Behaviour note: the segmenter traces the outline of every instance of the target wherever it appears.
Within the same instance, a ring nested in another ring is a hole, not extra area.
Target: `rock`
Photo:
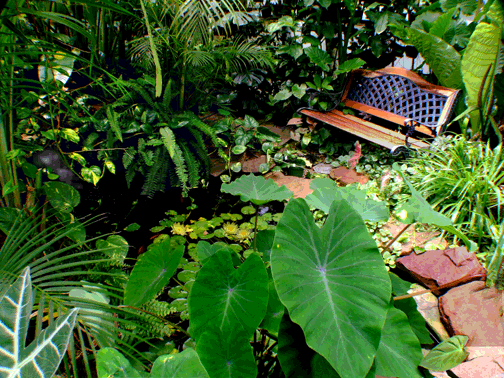
[[[433,289],[433,294],[440,295],[440,291],[435,289],[441,287],[445,290],[467,282],[485,279],[485,271],[474,253],[469,253],[465,247],[458,247],[444,250],[429,250],[421,254],[413,253],[397,259],[396,263],[398,267],[407,271],[419,282],[430,289]]]
[[[318,163],[320,164],[316,164],[313,168],[313,171],[317,173],[324,174],[329,174],[333,168],[334,167],[330,164],[324,163]]]
[[[424,293],[426,294],[418,295],[413,297],[417,304],[417,308],[420,313],[424,318],[429,325],[434,331],[438,337],[442,341],[448,339],[450,336],[441,321],[437,297],[431,293]],[[407,292],[413,294],[425,290],[425,288],[419,285],[415,284],[413,288]]]
[[[259,156],[253,157],[246,160],[242,162],[242,171],[246,173],[258,173],[259,171],[259,166],[267,162],[267,158],[266,155],[261,155]]]
[[[275,172],[264,176],[268,179],[271,179],[280,186],[284,185],[290,190],[294,193],[294,198],[304,198],[314,190],[309,187],[311,179],[302,178],[293,176],[287,176],[280,172]]]
[[[504,356],[500,356],[498,357],[480,357],[463,363],[451,369],[450,369],[457,377],[462,378],[504,378]]]
[[[478,281],[465,284],[452,289],[439,298],[439,304],[442,320],[446,328],[451,335],[466,335],[469,337],[468,346],[504,346],[504,329],[501,322],[502,318],[502,292],[494,287],[487,289],[484,281]]]
[[[369,181],[368,177],[353,170],[351,170],[345,167],[340,166],[331,170],[330,177],[340,182],[344,185],[348,185],[354,183],[364,184]]]

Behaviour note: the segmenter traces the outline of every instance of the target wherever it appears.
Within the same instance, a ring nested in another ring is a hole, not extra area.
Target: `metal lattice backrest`
[[[428,92],[418,86],[409,79],[398,75],[389,74],[378,77],[355,77],[353,84],[347,95],[347,99],[412,119],[426,126],[434,128],[439,126],[440,117],[449,97]]]

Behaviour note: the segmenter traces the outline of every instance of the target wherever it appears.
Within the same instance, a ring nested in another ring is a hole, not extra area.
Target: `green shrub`
[[[487,238],[487,225],[498,223],[502,220],[502,203],[503,197],[502,188],[504,184],[504,162],[501,145],[492,149],[489,144],[467,141],[463,136],[444,138],[442,145],[431,151],[419,151],[417,155],[408,161],[417,173],[410,178],[414,185],[434,208],[443,214],[451,218],[456,228],[470,236],[481,238]]]

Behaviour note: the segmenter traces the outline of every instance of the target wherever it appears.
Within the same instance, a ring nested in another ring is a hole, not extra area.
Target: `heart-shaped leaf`
[[[167,238],[160,243],[155,245],[142,255],[136,263],[132,271],[125,290],[125,305],[138,307],[154,298],[169,281],[176,269],[184,253],[184,245],[170,246],[170,238]]]
[[[405,314],[394,307],[390,307],[380,340],[380,345],[375,359],[376,367],[376,374],[382,376],[402,378],[423,378],[422,374],[418,371],[418,366],[422,358],[421,347],[417,337],[412,330]]]
[[[197,340],[209,325],[213,325],[226,334],[233,334],[243,330],[249,338],[259,325],[265,315],[268,301],[268,276],[262,260],[257,254],[251,254],[238,269],[234,268],[230,252],[226,250],[220,250],[211,257],[201,269],[192,287],[189,297],[189,308],[191,331],[192,338]]]
[[[430,370],[437,371],[444,371],[452,368],[460,364],[466,359],[468,354],[465,348],[465,346],[469,338],[466,336],[460,335],[456,335],[444,341],[431,350],[424,358],[420,364],[422,366]]]
[[[97,354],[96,366],[98,378],[107,378],[111,377],[118,378],[140,378],[142,377],[138,371],[134,368],[125,356],[114,348],[107,347],[99,350]]]
[[[303,332],[300,326],[291,321],[286,312],[281,319],[280,327],[278,337],[278,357],[282,370],[287,378],[341,378],[324,357],[317,353],[306,345]]]
[[[28,334],[33,302],[30,271],[28,266],[0,299],[0,338],[1,342],[0,355],[0,377],[22,377],[38,378],[53,377],[66,351],[75,323],[79,308],[75,308],[64,315],[61,315],[45,329],[25,348]]]
[[[203,365],[211,378],[256,378],[257,374],[257,368],[249,338],[243,331],[237,332],[223,332],[215,327],[211,330],[203,333],[197,343],[196,350],[199,357]]]
[[[165,355],[163,355],[157,358],[153,365],[150,376],[153,378],[158,377],[181,378],[208,378],[210,377],[201,362],[195,350],[191,348],[188,348],[180,353]]]
[[[382,328],[384,324],[391,294],[391,283],[381,256],[361,217],[345,200],[336,200],[332,203],[327,220],[321,230],[315,223],[308,206],[303,199],[294,199],[289,202],[277,226],[271,260],[274,282],[281,301],[288,308],[291,319],[302,327],[308,345],[324,357],[343,378],[365,377],[372,365],[379,343]]]
[[[365,220],[373,222],[384,221],[388,220],[390,215],[388,208],[384,202],[379,202],[366,198],[366,193],[353,185],[349,185],[345,187],[338,187],[332,179],[315,179],[310,184],[310,188],[314,189],[314,192],[306,196],[306,201],[309,205],[328,213],[331,203],[335,200],[345,199],[360,216]]]
[[[221,191],[235,195],[240,195],[242,201],[246,202],[250,201],[256,205],[261,205],[273,201],[282,201],[291,197],[292,197],[293,193],[283,185],[280,187],[272,180],[266,180],[264,177],[251,174],[249,175],[243,175],[238,179],[229,184],[222,184]]]
[[[65,213],[71,213],[76,206],[80,203],[80,195],[78,191],[74,188],[66,183],[58,182],[46,182],[44,185],[44,190],[47,197],[52,206],[59,211]]]
[[[219,251],[224,249],[230,252],[232,256],[233,261],[233,265],[237,266],[241,264],[240,263],[237,254],[226,244],[222,242],[218,242],[211,244],[205,241],[199,241],[196,247],[197,252],[199,260],[201,264],[205,264],[209,258]]]
[[[106,240],[97,240],[96,245],[97,249],[103,250],[106,255],[111,259],[111,264],[115,266],[122,267],[125,259],[127,255],[129,246],[127,241],[123,237],[119,235],[112,235],[108,236]]]

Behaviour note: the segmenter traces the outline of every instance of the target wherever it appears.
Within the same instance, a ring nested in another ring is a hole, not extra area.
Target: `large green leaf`
[[[224,249],[232,252],[233,258],[237,257],[235,252],[228,246],[222,242],[218,242],[211,244],[205,241],[199,241],[196,247],[198,257],[201,264],[205,264],[211,256],[212,256],[220,250]]]
[[[247,337],[251,336],[262,320],[266,312],[268,299],[268,276],[262,260],[257,254],[250,255],[241,266],[235,269],[233,265],[230,252],[226,250],[220,250],[211,257],[201,269],[191,289],[189,297],[190,332],[193,339],[198,340],[201,335],[210,325],[219,329],[228,334],[244,331]]]
[[[394,306],[404,312],[408,318],[411,327],[421,344],[431,344],[433,341],[430,336],[429,332],[426,327],[426,322],[425,320],[418,310],[416,301],[412,298],[407,298],[395,301],[394,302]],[[394,296],[406,295],[412,283],[403,280],[393,273],[389,272],[389,276],[392,283],[392,290]]]
[[[249,336],[242,331],[238,332],[222,332],[214,327],[211,331],[207,331],[203,333],[197,343],[196,350],[203,365],[211,378],[256,378],[257,374],[257,368],[251,346],[249,340]]]
[[[209,378],[209,376],[202,364],[195,350],[189,347],[180,353],[167,355],[163,355],[157,358],[153,365],[151,372],[151,377],[154,378],[158,377],[181,378]]]
[[[251,174],[249,175],[243,175],[238,179],[229,184],[222,184],[221,191],[235,195],[240,195],[242,201],[245,202],[251,201],[254,205],[261,205],[273,201],[282,201],[291,197],[293,193],[283,185],[280,187],[272,180],[266,180],[264,177]]]
[[[467,48],[465,49],[461,64],[462,75],[467,94],[467,106],[479,106],[478,101],[480,90],[488,70],[488,75],[482,93],[484,97],[489,91],[492,81],[500,45],[501,33],[502,28],[492,24],[481,22],[476,27],[470,38]],[[498,2],[493,3],[498,5]]]
[[[335,200],[345,199],[360,216],[365,220],[375,222],[388,220],[390,215],[388,208],[384,202],[378,202],[371,199],[367,199],[365,191],[359,189],[353,185],[349,185],[345,187],[337,187],[333,180],[329,179],[315,179],[310,184],[310,188],[315,189],[315,191],[306,196],[306,201],[309,205],[328,213],[331,203]]]
[[[66,314],[60,316],[38,335],[35,340],[25,347],[28,331],[33,302],[30,273],[28,266],[0,300],[0,376],[12,378],[49,378],[53,376],[62,359],[72,334],[79,308],[74,308]]]
[[[179,245],[174,247],[170,245],[170,237],[155,245],[142,255],[140,257],[132,271],[125,290],[125,305],[138,307],[152,299],[158,294],[169,281],[176,269],[184,253],[184,245]]]
[[[326,358],[343,378],[365,377],[372,365],[379,343],[382,328],[384,324],[391,294],[391,284],[381,256],[362,219],[345,200],[334,201],[331,206],[328,217],[322,229],[318,228],[304,199],[294,199],[289,202],[277,226],[271,260],[274,282],[281,301],[288,308],[291,319],[303,329],[308,346]]]
[[[305,49],[305,54],[309,57],[310,61],[317,65],[318,66],[325,71],[329,71],[329,64],[333,63],[332,62],[332,59],[330,55],[325,51],[318,47],[311,46]]]
[[[431,68],[438,79],[443,86],[453,88],[461,88],[463,84],[460,67],[461,57],[457,50],[452,46],[439,37],[427,33],[421,30],[410,28],[408,31],[409,43],[414,45]]]
[[[447,340],[444,341],[438,345],[427,354],[421,362],[421,366],[434,371],[444,371],[452,368],[463,362],[466,358],[468,354],[465,349],[465,345],[469,338],[463,335],[456,335]]]
[[[44,190],[47,197],[52,206],[56,209],[61,212],[68,213],[72,212],[74,207],[76,207],[80,202],[80,195],[78,191],[74,188],[66,183],[58,182],[46,182],[44,185]]]
[[[285,307],[284,307],[279,298],[275,287],[272,278],[270,278],[269,285],[269,296],[266,314],[264,318],[259,327],[267,330],[274,335],[278,334],[278,331]],[[268,270],[269,275],[272,273]]]
[[[111,377],[116,378],[141,378],[140,373],[134,368],[126,357],[114,348],[106,347],[108,348],[103,348],[98,351],[96,365],[98,378],[107,378]]]
[[[286,312],[281,319],[280,328],[278,336],[278,358],[281,366],[286,378],[341,378],[338,374],[326,359],[312,349],[308,347],[305,341],[303,331],[300,326],[292,322]]]
[[[380,345],[376,357],[376,374],[382,376],[402,378],[423,378],[418,369],[418,365],[422,359],[422,353],[420,344],[416,336],[412,330],[406,316],[401,310],[391,307],[387,313],[387,317],[380,341]]]

